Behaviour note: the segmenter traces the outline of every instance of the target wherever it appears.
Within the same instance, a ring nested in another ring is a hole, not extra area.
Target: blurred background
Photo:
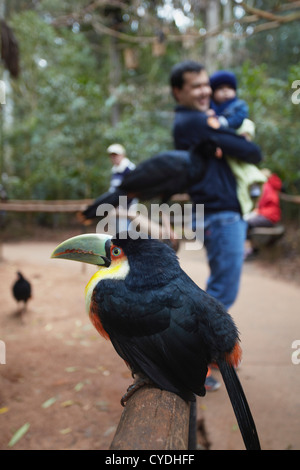
[[[122,411],[118,401],[129,384],[130,375],[109,344],[97,336],[84,313],[84,287],[90,273],[77,266],[53,265],[49,258],[56,242],[85,230],[76,220],[75,213],[80,201],[92,200],[109,188],[111,165],[105,149],[115,141],[125,146],[129,159],[136,164],[156,153],[173,148],[171,133],[175,104],[170,92],[169,75],[172,66],[180,60],[191,59],[203,62],[210,73],[222,68],[233,70],[238,78],[238,96],[249,104],[251,118],[256,124],[256,141],[261,147],[265,159],[261,165],[276,173],[284,183],[281,198],[282,222],[285,228],[284,237],[260,255],[261,264],[247,264],[240,298],[235,308],[245,347],[245,359],[240,373],[249,391],[264,449],[299,448],[299,370],[291,363],[292,345],[299,335],[300,225],[300,171],[299,158],[300,136],[300,1],[286,0],[71,0],[0,0],[1,36],[0,87],[0,198],[2,202],[17,202],[19,209],[10,211],[0,206],[0,272],[1,294],[0,340],[5,341],[7,353],[6,364],[0,365],[0,448],[59,448],[108,448]],[[198,410],[204,413],[213,448],[243,448],[228,406],[216,395],[210,395]],[[30,279],[34,291],[26,315],[21,318],[11,293],[11,286],[19,269]],[[179,250],[184,268],[202,287],[205,283],[206,265],[202,252],[199,259]],[[55,210],[54,201],[65,206],[68,201],[74,201],[77,208],[70,210]],[[36,201],[49,202],[53,210],[36,210]]]
[[[117,141],[124,145],[131,160],[136,163],[163,149],[172,148],[171,130],[174,104],[168,81],[170,69],[179,60],[190,58],[203,62],[210,72],[223,68],[231,68],[238,76],[238,95],[250,104],[250,118],[255,121],[257,130],[256,141],[262,148],[265,159],[263,164],[281,176],[288,194],[300,193],[299,143],[300,91],[300,55],[299,2],[209,0],[113,1],[0,0],[0,15],[4,20],[2,27],[2,58],[0,79],[5,82],[6,104],[1,106],[1,133],[0,166],[1,183],[9,199],[75,199],[92,198],[106,190],[111,167],[105,151],[110,143]],[[9,32],[14,43],[5,62],[5,35],[4,24],[11,28]]]

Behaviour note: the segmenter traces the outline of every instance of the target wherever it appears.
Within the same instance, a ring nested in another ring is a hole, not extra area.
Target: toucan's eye
[[[120,257],[118,256],[122,255],[122,251],[121,248],[114,246],[113,246],[111,250],[111,255],[114,257]]]

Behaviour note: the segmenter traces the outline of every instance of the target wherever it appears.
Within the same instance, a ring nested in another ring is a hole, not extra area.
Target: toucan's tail
[[[115,207],[119,206],[119,197],[126,194],[117,188],[114,192],[107,192],[98,197],[92,204],[85,209],[82,213],[86,219],[91,219],[96,217],[97,215],[97,209],[100,205],[107,204],[111,205],[111,206]]]
[[[234,367],[224,360],[219,360],[218,365],[221,373],[235,414],[237,419],[238,424],[247,450],[260,450],[260,444],[254,421],[245,395],[241,384]]]

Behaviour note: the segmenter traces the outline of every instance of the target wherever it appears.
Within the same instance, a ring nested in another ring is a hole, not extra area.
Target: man
[[[204,204],[205,222],[205,246],[207,250],[209,264],[211,272],[207,284],[207,291],[223,303],[227,309],[233,304],[237,296],[243,260],[243,250],[246,233],[246,225],[242,218],[236,190],[236,182],[233,174],[225,158],[224,153],[234,156],[250,163],[257,163],[262,159],[258,147],[227,129],[221,127],[216,116],[212,116],[209,110],[211,91],[208,74],[202,65],[192,61],[187,61],[174,66],[170,78],[173,95],[177,102],[173,132],[174,140],[176,149],[187,150],[204,136],[216,138],[223,152],[222,158],[213,157],[208,160],[206,172],[203,180],[191,188],[189,193],[194,204]]]
[[[173,95],[177,103],[173,131],[175,148],[179,150],[187,150],[202,138],[209,137],[216,139],[220,148],[214,157],[209,158],[204,178],[188,191],[194,204],[204,204],[204,244],[207,252],[210,274],[207,282],[206,291],[224,304],[227,309],[231,307],[237,297],[242,269],[244,252],[244,244],[246,237],[246,224],[242,218],[240,205],[237,196],[236,183],[235,178],[225,158],[226,153],[249,163],[257,163],[262,159],[258,147],[254,144],[237,135],[232,131],[221,127],[217,117],[212,115],[210,108],[211,89],[207,72],[201,64],[193,61],[185,61],[175,66],[171,71],[170,82]]]

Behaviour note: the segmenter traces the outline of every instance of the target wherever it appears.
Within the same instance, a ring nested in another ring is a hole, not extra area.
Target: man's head
[[[170,79],[170,83],[173,95],[177,103],[186,107],[204,112],[209,109],[210,103],[211,90],[208,75],[203,65],[194,61],[184,61],[174,66],[171,72]]]
[[[112,164],[115,165],[119,165],[123,159],[126,155],[126,151],[124,147],[122,145],[118,144],[111,144],[107,149],[107,151],[111,159]]]

